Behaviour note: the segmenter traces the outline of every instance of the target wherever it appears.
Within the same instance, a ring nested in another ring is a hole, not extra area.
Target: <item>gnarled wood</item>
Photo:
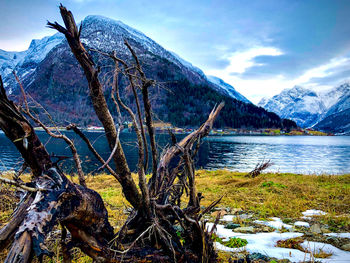
[[[61,5],[60,10],[62,18],[66,27],[61,26],[57,22],[53,23],[48,22],[48,26],[64,34],[73,53],[83,70],[89,85],[90,96],[95,111],[98,118],[101,122],[105,130],[106,137],[108,141],[110,149],[113,150],[117,135],[116,127],[111,114],[108,108],[106,100],[103,93],[102,86],[98,78],[98,71],[86,50],[80,40],[80,35],[73,16],[71,12]],[[116,172],[119,176],[118,180],[121,184],[126,198],[136,209],[141,205],[141,196],[132,177],[122,148],[119,141],[115,155],[113,156],[116,167]]]
[[[51,253],[45,246],[45,239],[58,223],[64,229],[62,243],[66,262],[70,261],[68,254],[71,248],[78,247],[97,262],[134,262],[148,260],[158,262],[215,262],[216,256],[210,234],[205,227],[205,223],[201,221],[200,204],[201,194],[196,192],[193,156],[198,150],[200,140],[209,134],[214,121],[222,108],[223,103],[213,109],[208,119],[200,128],[183,139],[166,150],[158,162],[153,129],[151,107],[148,96],[148,89],[154,82],[147,79],[132,48],[126,43],[136,63],[136,69],[132,75],[126,66],[124,72],[131,83],[133,78],[140,79],[146,119],[146,124],[151,140],[153,171],[151,182],[147,186],[145,178],[144,152],[146,145],[144,133],[140,131],[142,127],[141,108],[138,104],[138,119],[131,109],[123,103],[120,97],[117,84],[118,70],[116,70],[113,89],[117,96],[116,105],[119,113],[119,104],[128,111],[136,129],[139,148],[139,158],[138,169],[140,193],[132,177],[117,135],[115,124],[107,106],[98,77],[98,70],[80,41],[80,34],[70,11],[61,5],[60,9],[65,28],[56,23],[48,23],[49,26],[64,34],[74,55],[82,67],[89,84],[90,95],[96,114],[103,125],[116,167],[114,172],[93,148],[87,139],[85,141],[104,167],[111,170],[122,186],[124,195],[134,208],[120,231],[114,236],[113,229],[108,221],[108,215],[102,199],[98,193],[83,186],[72,183],[51,160],[44,147],[36,136],[33,128],[16,107],[6,96],[2,83],[0,88],[0,127],[15,144],[34,174],[32,182],[33,188],[42,190],[32,193],[33,199],[20,217],[6,228],[3,236],[14,236],[14,241],[5,262],[30,262],[34,254],[40,258]],[[180,208],[180,199],[185,189],[190,197],[186,208]],[[70,127],[83,138],[83,134],[72,124]],[[115,60],[117,69],[122,60],[110,55]],[[71,239],[66,242],[66,229],[70,234]],[[137,99],[136,85],[134,86],[134,95]],[[179,238],[178,226],[182,229]]]

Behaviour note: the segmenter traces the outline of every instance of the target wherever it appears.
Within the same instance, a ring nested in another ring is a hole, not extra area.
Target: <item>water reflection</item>
[[[275,164],[268,170],[276,172],[286,172],[310,174],[317,173],[337,174],[350,172],[350,136],[334,137],[286,136],[210,136],[204,140],[196,160],[196,168],[215,169],[226,168],[232,170],[247,172],[252,170],[258,162],[265,160],[270,160]],[[11,142],[6,138],[4,134],[0,134],[0,170],[19,169],[21,162],[21,157]],[[136,169],[138,155],[137,152],[136,135],[129,133],[122,133],[120,138],[127,158],[128,163],[132,170]],[[84,163],[84,171],[95,171],[99,164],[79,137],[71,132],[65,133],[75,141],[79,153]],[[46,143],[48,151],[57,155],[71,155],[68,147],[60,140],[51,138],[43,132],[38,133],[41,140]],[[87,136],[104,159],[108,158],[110,152],[103,133],[98,133],[88,132]],[[156,137],[160,152],[169,144],[169,136],[166,134],[161,134]],[[72,160],[67,160],[60,163],[66,172],[72,172]],[[178,135],[178,139],[183,138],[183,135]]]

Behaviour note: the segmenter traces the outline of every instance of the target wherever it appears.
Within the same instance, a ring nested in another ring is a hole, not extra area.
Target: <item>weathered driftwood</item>
[[[201,194],[196,189],[193,158],[198,150],[201,139],[208,135],[217,116],[224,105],[222,104],[214,108],[206,122],[196,131],[177,143],[173,138],[173,145],[165,150],[158,161],[152,119],[152,113],[148,90],[155,82],[146,78],[136,54],[130,45],[124,41],[134,59],[135,65],[131,66],[113,54],[106,54],[116,62],[112,92],[112,98],[120,115],[120,106],[128,112],[133,122],[137,136],[139,159],[138,165],[139,191],[132,177],[121,145],[118,138],[118,130],[107,105],[98,76],[99,71],[80,41],[81,27],[78,31],[72,14],[65,7],[59,6],[65,27],[55,23],[48,23],[49,27],[53,28],[64,34],[74,55],[82,67],[89,84],[90,96],[96,113],[104,128],[111,151],[110,157],[106,161],[100,156],[86,137],[75,125],[69,125],[66,129],[72,129],[84,140],[97,159],[101,162],[101,168],[105,168],[120,182],[125,196],[132,206],[133,210],[120,230],[116,235],[108,221],[107,211],[99,194],[85,186],[84,181],[79,185],[72,183],[52,161],[45,148],[36,135],[33,128],[14,103],[8,100],[0,78],[0,127],[16,146],[28,167],[32,170],[33,176],[31,187],[39,190],[29,192],[19,205],[10,222],[0,232],[0,248],[10,247],[6,262],[30,262],[34,255],[40,258],[51,253],[45,246],[45,239],[56,225],[61,225],[62,231],[61,245],[64,262],[70,262],[69,250],[76,246],[97,262],[132,262],[146,260],[158,262],[215,262],[216,256],[210,234],[205,228],[205,223],[200,221],[202,214],[210,210],[200,211]],[[117,83],[118,74],[126,76],[132,86],[137,105],[137,115],[122,101]],[[145,154],[148,148],[142,120],[145,115],[147,131],[150,137],[150,145],[152,156],[152,178],[147,183],[145,172],[148,162]],[[181,198],[184,193],[188,193],[189,201],[185,207],[181,206]],[[23,87],[21,87],[25,102],[25,113],[31,117]],[[111,157],[114,161],[116,169],[112,169],[108,164]],[[144,114],[138,100],[139,92],[142,97]],[[33,118],[39,125],[46,127],[41,121]]]

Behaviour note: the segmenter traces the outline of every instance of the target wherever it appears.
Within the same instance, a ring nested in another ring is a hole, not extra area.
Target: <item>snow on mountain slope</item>
[[[289,118],[293,120],[302,127],[312,127],[328,116],[345,110],[350,108],[350,85],[347,83],[327,91],[317,92],[302,87],[296,86],[291,89],[284,90],[279,94],[269,99],[262,99],[258,105],[270,111],[274,112],[284,118]]]
[[[229,96],[236,99],[247,103],[251,103],[250,101],[238,92],[232,86],[225,82],[221,79],[217,77],[213,76],[207,76],[207,78],[210,82],[214,84],[223,90],[226,91]]]
[[[26,54],[26,51],[20,52],[8,52],[0,49],[0,74],[3,76],[10,74],[17,64],[21,61],[22,61]]]
[[[191,81],[201,83],[208,81],[203,71],[181,58],[176,54],[168,51],[138,30],[134,29],[123,23],[103,16],[89,15],[82,22],[82,32],[81,39],[83,43],[91,48],[108,52],[117,51],[118,55],[125,56],[129,52],[123,43],[126,38],[136,50],[138,45],[147,53],[141,52],[141,56],[148,57],[147,52],[154,54],[171,62],[178,66]],[[30,83],[28,78],[32,78],[37,66],[47,55],[52,49],[58,46],[64,39],[63,34],[57,34],[38,40],[33,40],[30,45],[28,50],[21,52],[7,52],[0,49],[0,73],[3,77],[5,86],[12,86],[14,82],[11,72],[15,69],[20,78],[25,82]],[[209,82],[214,84],[213,87],[222,93],[242,101],[250,103],[245,97],[240,94],[231,86],[219,79],[213,80]]]
[[[57,33],[57,34],[39,39],[33,39],[30,44],[28,50],[20,52],[9,52],[0,50],[0,73],[3,78],[5,87],[8,86],[8,91],[11,95],[15,81],[11,73],[14,69],[22,81],[28,80],[33,73],[34,73],[37,66],[47,55],[54,47],[61,43],[64,38],[62,35]]]

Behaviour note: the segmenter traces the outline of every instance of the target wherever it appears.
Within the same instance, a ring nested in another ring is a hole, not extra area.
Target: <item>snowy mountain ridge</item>
[[[222,93],[245,102],[250,103],[250,101],[236,91],[233,87],[219,79],[213,81],[206,77],[203,71],[193,65],[176,54],[165,49],[141,32],[121,22],[103,16],[93,15],[89,15],[81,22],[83,28],[81,38],[82,43],[94,49],[110,52],[117,50],[122,54],[129,52],[124,44],[124,38],[129,41],[134,41],[142,45],[142,47],[151,53],[156,54],[170,61],[179,67],[186,68],[188,72],[187,73],[192,75],[196,79],[206,79],[215,85],[215,88]],[[18,52],[8,52],[0,49],[0,73],[4,80],[5,86],[12,86],[14,82],[11,74],[14,69],[22,80],[29,77],[34,73],[36,67],[46,56],[50,51],[64,41],[64,36],[58,33],[40,39],[33,39],[27,51]],[[108,32],[100,30],[102,28],[108,28]],[[10,93],[13,91],[9,88]]]
[[[342,112],[350,108],[350,83],[345,83],[337,87],[328,90],[316,92],[316,91],[298,86],[288,89],[283,90],[280,94],[276,95],[269,99],[263,98],[258,105],[270,111],[274,112],[283,118],[289,118],[293,120],[302,127],[314,127],[318,123],[330,115]]]
[[[250,101],[241,94],[234,89],[234,87],[229,84],[225,82],[221,79],[217,77],[213,76],[207,76],[207,78],[210,82],[214,84],[220,88],[226,91],[229,96],[236,99],[247,103],[251,103]]]

